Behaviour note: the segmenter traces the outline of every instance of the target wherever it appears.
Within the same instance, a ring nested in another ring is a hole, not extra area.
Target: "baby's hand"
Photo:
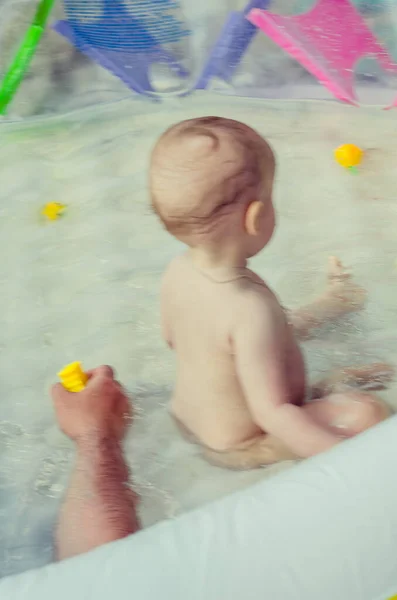
[[[102,366],[87,373],[89,381],[85,389],[78,393],[68,392],[60,383],[53,386],[51,391],[58,423],[63,432],[74,441],[94,435],[108,437],[114,437],[121,441],[126,431],[130,414],[130,409],[128,399],[122,387],[114,378],[113,370],[107,366]]]
[[[350,272],[346,270],[341,261],[335,257],[330,257],[328,269],[328,283],[326,295],[326,301],[330,301],[334,304],[332,314],[336,306],[340,308],[340,314],[342,314],[361,309],[364,305],[367,297],[367,293],[363,288],[352,281],[352,276]]]
[[[351,272],[345,268],[340,259],[334,256],[330,256],[328,260],[328,281],[330,284],[351,278]]]

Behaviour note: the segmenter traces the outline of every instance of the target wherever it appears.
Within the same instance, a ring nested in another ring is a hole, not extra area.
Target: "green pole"
[[[1,83],[0,90],[0,114],[5,114],[8,106],[12,100],[20,85],[28,69],[44,31],[49,15],[56,0],[41,0],[38,6],[32,23],[27,31],[21,44]]]

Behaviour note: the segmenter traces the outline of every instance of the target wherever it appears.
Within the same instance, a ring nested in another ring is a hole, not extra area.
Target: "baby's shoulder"
[[[276,299],[275,294],[262,278],[252,271],[246,269],[243,276],[236,280],[234,292],[240,303],[241,302],[259,304],[272,304]]]
[[[277,297],[274,293],[262,279],[251,271],[247,277],[238,281],[234,291],[234,312],[236,317],[240,314],[246,319],[249,314],[250,318],[259,315],[263,317],[273,318],[283,314],[283,309]]]
[[[177,256],[171,260],[163,273],[161,281],[161,295],[164,302],[167,298],[174,297],[180,287],[181,283],[184,279],[183,270],[183,256]]]
[[[162,276],[163,282],[168,280],[178,275],[183,267],[184,258],[182,254],[181,256],[177,256],[172,259],[164,271]]]

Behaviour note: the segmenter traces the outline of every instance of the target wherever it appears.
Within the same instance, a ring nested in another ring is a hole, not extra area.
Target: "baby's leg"
[[[304,410],[306,410],[314,420],[323,426],[342,438],[350,438],[366,430],[384,420],[391,415],[391,410],[382,400],[375,395],[359,391],[352,390],[340,393],[334,393],[321,399],[313,401],[304,406]]]
[[[366,293],[364,289],[352,282],[350,274],[346,272],[341,263],[337,258],[331,257],[329,263],[328,278],[328,282],[326,290],[321,296],[310,304],[297,310],[291,312],[289,318],[298,339],[306,339],[310,338],[314,330],[322,326],[328,322],[336,319],[347,313],[361,309],[365,303],[366,297]]]
[[[307,411],[314,420],[333,433],[343,439],[355,436],[389,417],[391,413],[390,409],[376,396],[364,392],[351,390],[340,393],[334,393],[318,400],[313,401],[303,406],[302,410]],[[235,448],[222,452],[207,449],[203,449],[203,455],[212,464],[225,468],[240,470],[254,469],[287,460],[299,459],[285,444],[270,434],[263,434],[257,438],[244,443]]]
[[[299,458],[294,453],[275,437],[268,434],[262,434],[256,438],[238,445],[234,448],[226,451],[216,451],[206,447],[202,448],[203,457],[211,464],[224,468],[234,470],[250,470],[259,468],[280,462],[290,460],[295,460]]]

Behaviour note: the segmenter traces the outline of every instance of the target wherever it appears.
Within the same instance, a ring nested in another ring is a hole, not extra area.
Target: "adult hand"
[[[130,420],[131,413],[128,399],[121,385],[114,378],[113,370],[107,366],[101,366],[87,373],[89,380],[85,389],[77,393],[69,392],[59,383],[52,387],[51,392],[58,423],[62,431],[70,438],[75,441],[95,435],[106,437],[112,436],[120,440],[124,437]]]

